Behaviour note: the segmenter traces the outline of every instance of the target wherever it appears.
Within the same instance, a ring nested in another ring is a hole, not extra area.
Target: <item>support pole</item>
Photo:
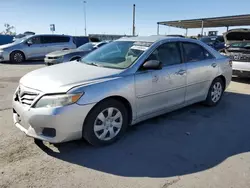
[[[135,4],[133,4],[133,28],[132,35],[135,36]]]
[[[201,30],[201,36],[203,36],[204,23],[203,19],[202,21]]]
[[[188,28],[186,28],[186,32],[185,36],[187,37],[188,33]]]
[[[226,27],[228,32],[229,29],[229,26]]]
[[[159,23],[157,23],[157,35],[159,35]]]

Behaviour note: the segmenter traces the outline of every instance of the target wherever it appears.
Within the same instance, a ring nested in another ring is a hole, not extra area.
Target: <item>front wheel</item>
[[[121,102],[114,99],[109,99],[102,102],[95,107],[94,108],[88,115],[85,123],[83,129],[83,137],[91,144],[95,146],[98,146],[110,144],[114,142],[124,134],[128,125],[128,115],[127,110],[123,104]]]
[[[212,83],[208,92],[208,94],[206,99],[205,104],[209,106],[213,106],[217,105],[220,101],[222,97],[224,90],[224,84],[221,78],[216,78]]]
[[[24,54],[22,52],[16,51],[17,52],[12,52],[10,56],[10,61],[13,63],[20,63],[24,61],[25,59]]]

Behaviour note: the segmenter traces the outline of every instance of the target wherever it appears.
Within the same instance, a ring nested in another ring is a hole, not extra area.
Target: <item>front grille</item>
[[[58,59],[60,57],[46,57],[49,59]]]
[[[19,86],[19,88],[17,90],[15,100],[18,101],[23,104],[28,105],[30,106],[38,95],[39,95],[39,93],[31,91],[26,90],[26,88]]]
[[[246,62],[250,62],[250,56],[243,55],[239,54],[240,55],[236,54],[238,55],[232,55],[230,56],[231,60],[236,61]]]

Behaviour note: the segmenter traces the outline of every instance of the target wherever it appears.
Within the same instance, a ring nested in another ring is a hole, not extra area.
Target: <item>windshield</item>
[[[235,42],[237,43],[232,43],[230,46],[230,48],[250,48],[250,42]]]
[[[26,37],[18,38],[12,43],[21,43],[25,41],[26,40],[32,36],[24,36]]]
[[[85,51],[87,51],[92,50],[94,47],[92,43],[90,42],[88,43],[87,43],[77,48],[80,50]]]
[[[135,62],[140,56],[144,51],[148,49],[148,46],[147,46],[142,43],[135,42],[131,41],[116,41],[105,45],[101,48],[99,48],[91,53],[85,56],[81,59],[81,62],[84,63],[99,66],[113,68],[123,69],[127,68]]]

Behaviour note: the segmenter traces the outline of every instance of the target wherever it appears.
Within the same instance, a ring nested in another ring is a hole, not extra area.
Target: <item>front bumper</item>
[[[233,71],[233,75],[243,76],[250,77],[250,62],[243,62],[237,61],[233,61],[232,63],[233,67],[232,65]]]
[[[13,118],[15,126],[25,133],[27,135],[31,137],[52,143],[59,143],[82,138],[82,129],[83,123],[88,113],[92,108],[95,104],[83,105],[73,104],[68,106],[53,108],[30,108],[29,106],[25,105],[13,100]],[[49,136],[44,134],[45,129],[55,129],[55,136]]]
[[[54,58],[46,56],[44,60],[45,64],[49,65],[62,63],[63,62],[63,58],[62,57]]]

